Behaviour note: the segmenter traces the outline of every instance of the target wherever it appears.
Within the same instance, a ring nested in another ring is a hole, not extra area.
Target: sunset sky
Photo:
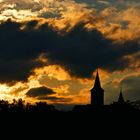
[[[140,0],[0,0],[0,99],[12,101],[14,99],[22,98],[28,102],[45,101],[51,104],[88,104],[90,100],[90,89],[93,87],[96,71],[98,67],[102,86],[105,91],[105,103],[108,104],[117,100],[121,87],[123,88],[124,98],[127,100],[135,101],[140,99]]]

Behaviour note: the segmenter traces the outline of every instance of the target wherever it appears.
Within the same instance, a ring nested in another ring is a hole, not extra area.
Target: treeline
[[[0,100],[0,113],[10,112],[11,113],[37,113],[42,112],[46,113],[51,112],[62,112],[64,111],[57,110],[54,105],[50,105],[45,102],[37,102],[34,104],[29,103],[25,103],[25,101],[21,99],[17,100],[14,99],[12,103],[9,102],[4,100]],[[110,105],[104,106],[100,108],[98,108],[88,105],[77,105],[72,109],[74,110],[68,112],[88,112],[92,113],[109,112],[113,113],[116,112],[118,113],[123,112],[139,112],[140,114],[140,101],[136,101],[138,102],[126,102],[122,104],[117,103],[117,102]]]
[[[4,100],[0,100],[0,113],[3,112],[7,112],[5,113],[10,112],[14,113],[18,112],[16,113],[36,112],[58,112],[58,111],[53,105],[49,105],[45,102],[36,102],[35,104],[25,103],[25,101],[21,99],[17,100],[14,99],[12,103],[9,102]]]

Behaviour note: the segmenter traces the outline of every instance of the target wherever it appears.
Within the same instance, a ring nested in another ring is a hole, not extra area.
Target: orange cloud
[[[123,10],[120,11],[115,8],[111,7],[109,7],[100,13],[100,15],[106,19],[106,27],[105,25],[102,29],[101,27],[100,30],[106,37],[114,40],[115,41],[123,41],[136,39],[140,37],[140,21],[139,17],[140,11],[138,8],[130,8]]]
[[[47,75],[50,79],[53,78],[54,78],[61,81],[68,80],[72,79],[71,78],[69,74],[67,73],[69,72],[67,72],[62,68],[58,65],[48,65],[50,66],[46,66],[42,68],[38,68],[34,70],[34,72],[36,76],[43,75]]]

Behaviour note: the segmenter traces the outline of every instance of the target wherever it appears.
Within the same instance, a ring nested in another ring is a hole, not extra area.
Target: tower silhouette
[[[97,72],[95,80],[94,86],[91,90],[91,105],[96,106],[94,107],[99,107],[104,105],[104,91],[102,87],[101,88],[101,84],[99,76],[98,69]]]
[[[122,104],[125,103],[124,97],[123,96],[122,89],[121,87],[119,98],[118,99],[118,103]]]

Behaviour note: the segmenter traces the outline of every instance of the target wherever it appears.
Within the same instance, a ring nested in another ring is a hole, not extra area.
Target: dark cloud
[[[60,65],[68,71],[72,76],[79,77],[87,77],[87,78],[91,77],[93,71],[98,67],[104,68],[109,71],[114,71],[124,69],[128,66],[129,62],[127,59],[123,59],[124,55],[133,54],[139,50],[139,44],[135,41],[126,42],[122,44],[113,43],[111,40],[105,38],[98,30],[87,31],[82,23],[74,27],[70,32],[60,35],[54,30],[46,24],[42,25],[39,29],[35,29],[36,24],[37,26],[37,21],[33,21],[26,24],[26,28],[23,30],[21,30],[22,24],[12,22],[12,21],[8,20],[7,22],[0,24],[0,82],[23,81],[27,80],[33,69],[44,65],[48,65],[35,60],[39,57],[42,53],[48,60],[49,64],[56,64]]]
[[[128,59],[123,59],[124,55],[132,54],[140,50],[138,49],[140,48],[138,43],[134,41],[126,42],[122,44],[116,44],[114,43],[110,40],[105,38],[100,32],[96,30],[88,31],[84,28],[82,24],[76,26],[73,30],[62,37],[59,43],[61,43],[58,48],[52,47],[50,51],[46,53],[47,58],[49,58],[50,63],[53,63],[61,65],[65,67],[69,72],[72,76],[81,77],[85,77],[89,78],[91,77],[94,70],[98,67],[103,68],[109,71],[114,71],[122,69],[124,69],[128,67],[129,61]]]
[[[53,42],[53,38],[55,38],[56,34],[52,32],[54,30],[46,29],[46,31],[43,31],[43,28],[37,31],[33,29],[37,23],[34,21],[28,23],[26,29],[24,30],[20,30],[21,24],[15,23],[9,20],[6,22],[1,24],[0,27],[0,82],[22,81],[25,81],[30,74],[32,69],[42,66],[42,64],[37,61],[36,60],[40,54],[47,50],[48,46],[50,47],[51,42]],[[46,27],[47,28],[47,24]]]
[[[55,94],[55,93],[52,89],[45,87],[40,87],[38,88],[33,88],[29,90],[26,94],[27,97],[39,97],[40,98],[45,97],[49,95]]]
[[[64,102],[62,103],[67,102],[73,101],[72,100],[72,98],[68,98],[58,97],[55,95],[57,93],[55,92],[50,88],[44,87],[40,87],[38,88],[33,88],[29,90],[26,94],[27,97],[31,97],[35,98],[39,100],[43,100],[41,101],[46,100],[44,101],[48,100],[52,101],[56,103],[61,102],[61,103]]]
[[[36,98],[39,100],[50,100],[54,102],[62,102],[60,103],[64,102],[63,103],[72,101],[72,98],[66,98],[53,96],[48,97],[50,96],[44,96]]]
[[[134,1],[130,0],[116,0],[118,1],[110,0],[105,0],[107,1],[103,0],[94,0],[94,2],[90,0],[75,0],[76,2],[81,3],[86,3],[89,7],[93,7],[99,10],[100,10],[110,7],[108,6],[112,7],[111,6],[117,7],[116,8],[121,10],[129,7],[140,7],[139,2],[139,0],[132,0]]]

